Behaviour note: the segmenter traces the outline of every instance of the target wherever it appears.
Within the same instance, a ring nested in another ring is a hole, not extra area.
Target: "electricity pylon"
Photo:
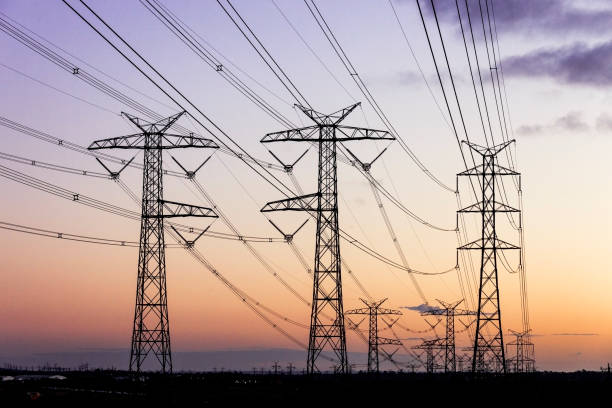
[[[381,305],[388,299],[386,298],[377,302],[369,302],[363,299],[359,299],[366,305],[366,308],[357,309],[353,309],[345,312],[345,314],[354,314],[369,315],[369,328],[368,351],[368,373],[379,372],[379,346],[384,345],[402,345],[401,341],[394,339],[379,337],[378,332],[378,315],[402,315],[401,311],[389,309],[381,308]]]
[[[441,316],[445,317],[446,326],[445,329],[446,333],[443,346],[445,351],[444,368],[445,372],[455,372],[457,369],[455,338],[455,316],[472,316],[477,314],[473,311],[465,310],[456,308],[464,301],[462,300],[451,303],[447,303],[440,300],[437,300],[442,307],[433,307],[420,313],[423,316]]]
[[[440,355],[446,348],[445,339],[441,338],[436,338],[428,340],[423,339],[421,344],[414,346],[413,345],[413,349],[424,350],[426,354],[425,369],[428,374],[433,373],[440,366],[436,364],[436,360],[438,360]]]
[[[185,113],[184,111],[170,117],[151,123],[125,113],[121,113],[143,133],[94,141],[88,148],[89,150],[110,149],[144,149],[143,184],[140,243],[136,299],[129,367],[130,371],[140,372],[149,353],[153,353],[160,365],[163,373],[172,372],[172,364],[167,300],[164,230],[164,218],[175,217],[217,217],[216,213],[210,208],[194,206],[163,200],[163,183],[162,150],[177,148],[219,148],[214,141],[194,136],[173,135],[165,132]]]
[[[506,366],[499,298],[499,292],[497,262],[498,252],[505,250],[519,250],[519,247],[499,239],[496,230],[496,213],[520,213],[519,210],[501,202],[496,201],[496,185],[498,176],[521,176],[518,172],[508,169],[497,164],[497,155],[515,141],[513,140],[491,147],[479,146],[469,142],[465,142],[469,148],[482,157],[482,163],[457,175],[478,178],[481,191],[481,201],[459,210],[458,213],[478,213],[481,217],[482,234],[481,238],[461,246],[457,250],[478,250],[481,254],[479,296],[474,343],[472,367],[472,372],[482,372],[486,371],[505,372]]]
[[[508,331],[515,337],[514,341],[507,344],[508,351],[513,347],[515,350],[514,356],[507,360],[512,366],[514,372],[519,373],[531,372],[535,371],[534,345],[531,340],[531,335],[530,330],[521,332],[519,332],[512,330]]]
[[[320,371],[316,363],[322,351],[327,347],[331,348],[337,360],[336,372],[345,374],[349,372],[346,348],[346,339],[342,295],[340,245],[337,194],[337,143],[361,140],[395,140],[393,136],[386,131],[339,125],[360,103],[348,107],[328,115],[297,105],[316,125],[271,133],[262,138],[261,143],[288,141],[318,143],[318,189],[316,193],[270,202],[262,208],[261,212],[278,211],[308,211],[316,213],[317,226],[315,250],[313,296],[307,363],[307,373],[312,374]],[[325,316],[333,318],[330,323]]]

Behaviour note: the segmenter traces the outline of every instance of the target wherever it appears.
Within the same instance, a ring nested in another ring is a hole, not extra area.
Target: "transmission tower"
[[[520,213],[520,211],[501,202],[496,201],[496,188],[497,178],[501,176],[520,176],[520,174],[497,164],[497,155],[515,141],[513,140],[491,147],[483,147],[464,141],[472,150],[482,157],[482,163],[457,175],[478,178],[481,191],[481,201],[459,210],[458,213],[477,213],[481,215],[482,229],[481,238],[461,246],[457,250],[478,250],[481,254],[479,296],[474,343],[472,367],[472,372],[482,372],[486,371],[505,372],[506,368],[499,298],[497,259],[499,251],[508,250],[519,250],[519,247],[499,239],[496,230],[496,213]]]
[[[515,338],[513,342],[507,344],[508,354],[512,354],[508,351],[512,348],[514,349],[514,356],[509,359],[508,360],[514,372],[519,373],[531,372],[535,371],[534,345],[531,340],[531,335],[530,330],[521,332],[519,332],[512,330],[508,330]]]
[[[307,372],[311,374],[321,372],[317,366],[317,360],[324,349],[329,347],[335,355],[337,363],[335,371],[344,374],[349,372],[346,348],[346,337],[343,311],[337,192],[337,143],[361,140],[395,140],[390,132],[339,125],[359,104],[358,103],[328,115],[297,105],[300,110],[313,121],[316,125],[266,134],[261,143],[292,141],[318,144],[318,189],[316,193],[270,202],[262,208],[261,212],[278,211],[308,211],[316,213],[317,225],[315,250],[313,296],[307,363]],[[324,316],[331,317],[331,322]]]
[[[110,149],[144,149],[143,185],[140,242],[136,300],[130,358],[130,371],[140,372],[150,352],[154,355],[161,367],[161,373],[172,372],[172,366],[167,299],[164,230],[164,218],[175,217],[218,217],[212,209],[163,200],[163,183],[162,150],[177,148],[219,148],[213,141],[192,135],[186,136],[165,133],[185,112],[181,112],[170,117],[151,123],[125,113],[121,113],[142,132],[137,134],[94,141],[88,148],[89,150]]]
[[[423,316],[444,316],[446,324],[445,327],[444,352],[445,350],[444,368],[445,372],[455,372],[457,369],[456,350],[455,343],[455,316],[472,316],[477,314],[473,311],[458,309],[458,307],[464,300],[457,301],[453,303],[448,303],[438,300],[436,300],[440,303],[441,307],[433,307],[420,313]]]
[[[363,299],[359,299],[366,305],[366,308],[354,309],[344,312],[347,314],[369,315],[369,328],[368,351],[368,373],[379,373],[379,346],[384,345],[396,345],[401,346],[402,344],[400,340],[379,337],[378,332],[378,315],[402,315],[401,311],[389,309],[381,308],[381,305],[387,300],[386,298],[377,302],[369,302]]]
[[[441,338],[437,338],[429,340],[423,340],[421,344],[414,346],[413,349],[421,350],[425,350],[426,357],[425,368],[427,373],[430,374],[441,366],[435,363],[438,361],[440,356],[446,349],[446,343],[445,339]]]

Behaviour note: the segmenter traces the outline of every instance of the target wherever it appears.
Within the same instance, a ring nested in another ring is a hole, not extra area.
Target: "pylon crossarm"
[[[495,163],[492,167],[490,166],[485,167],[481,164],[456,174],[459,176],[473,176],[482,177],[483,175],[488,176],[493,176],[491,175],[500,176],[519,176],[522,174],[515,171],[499,165]]]
[[[166,118],[164,118],[158,121],[151,124],[151,128],[155,129],[156,132],[163,133],[171,127],[182,115],[186,113],[186,111],[183,111],[176,114]]]
[[[467,146],[477,153],[483,156],[493,156],[497,154],[506,148],[516,140],[512,139],[494,146],[490,147],[481,146],[471,142],[463,141]]]
[[[188,136],[182,135],[166,134],[162,134],[158,145],[154,146],[146,145],[145,141],[148,133],[135,134],[119,137],[97,140],[91,143],[87,150],[96,150],[113,148],[114,149],[143,149],[154,148],[161,149],[184,148],[220,148],[213,140],[190,135]]]
[[[163,218],[188,217],[199,217],[218,218],[218,216],[213,209],[207,207],[203,207],[170,201],[160,200],[160,203],[162,203],[164,211]]]
[[[378,337],[377,341],[378,343],[378,345],[396,345],[400,346],[403,344],[400,340],[387,338]]]
[[[495,201],[493,204],[493,208],[483,208],[483,203],[481,202],[476,203],[462,209],[458,210],[459,213],[480,213],[485,212],[514,213],[519,213],[520,210],[500,202]]]
[[[494,167],[494,171],[496,175],[512,175],[517,176],[521,175],[521,173],[507,168],[506,167],[496,164],[492,167]]]
[[[427,340],[423,340],[421,344],[414,346],[413,345],[413,349],[430,349],[441,348],[446,347],[445,340],[446,339],[440,338],[435,338],[437,339]]]
[[[147,132],[147,128],[149,128],[152,124],[152,123],[127,113],[128,112],[121,112],[121,115],[128,119],[129,121],[137,127],[144,132]]]
[[[421,312],[420,315],[423,316],[443,316],[447,314],[447,311],[444,309],[432,309],[430,310]]]
[[[162,144],[159,148],[163,149],[180,148],[209,148],[218,149],[219,147],[213,140],[192,135],[184,135],[166,134],[162,134]]]
[[[181,112],[166,118],[160,120],[155,122],[150,122],[134,116],[125,112],[121,112],[121,115],[127,118],[131,122],[145,133],[149,132],[158,132],[163,133],[175,123],[186,111],[181,111]]]
[[[369,140],[395,140],[395,138],[392,134],[387,131],[374,129],[353,127],[351,126],[337,126],[335,140],[340,141]]]
[[[311,108],[307,108],[298,104],[294,105],[303,112],[307,116],[316,123],[320,125],[332,125],[337,124],[344,120],[354,109],[360,105],[360,102],[354,104],[330,114],[324,114],[317,111]]]
[[[477,315],[477,313],[476,311],[460,309],[456,309],[454,312],[454,315],[457,316],[472,316]],[[471,322],[470,325],[472,324]]]
[[[93,141],[88,148],[88,150],[96,150],[112,148],[126,149],[130,149],[135,148],[144,149],[144,140],[145,136],[144,132],[139,134],[136,134],[119,137],[110,138]]]
[[[319,126],[310,126],[306,127],[282,131],[269,133],[264,136],[261,140],[261,143],[266,143],[284,141],[314,141],[318,140],[319,130]]]
[[[343,312],[346,314],[364,314],[368,315],[370,312],[370,308],[362,308],[358,309],[353,309]]]
[[[319,193],[311,194],[285,199],[269,202],[260,210],[261,212],[284,211],[317,211],[318,207],[317,208]]]
[[[403,315],[403,313],[402,312],[398,310],[394,310],[390,309],[379,308],[377,312],[380,315]]]
[[[354,104],[342,109],[335,112],[327,116],[332,120],[334,124],[337,124],[341,122],[355,109],[362,103],[358,102]]]
[[[521,248],[519,247],[499,239],[495,237],[495,245],[491,245],[491,243],[487,241],[487,245],[484,245],[483,239],[478,239],[462,246],[457,248],[460,250],[483,250],[481,249],[490,250],[518,250]]]

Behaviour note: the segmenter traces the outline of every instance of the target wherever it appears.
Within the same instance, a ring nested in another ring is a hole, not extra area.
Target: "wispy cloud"
[[[468,0],[469,13],[476,30],[482,30],[481,23],[481,5],[485,23],[488,24],[487,15],[487,3],[489,7],[488,12],[492,19],[494,13],[498,31],[511,31],[525,33],[539,32],[546,33],[570,32],[579,33],[598,33],[610,31],[610,22],[612,18],[612,8],[602,5],[596,8],[592,4],[588,7],[582,7],[574,1],[564,0],[516,0],[490,1]],[[436,2],[436,12],[440,18],[449,23],[458,24],[455,1],[449,0]],[[422,6],[429,15],[434,15],[429,2],[421,2]],[[464,0],[459,1],[461,12],[465,19],[465,4]],[[401,0],[397,3],[411,4],[412,0]]]
[[[414,306],[400,306],[400,309],[405,309],[415,311],[422,313],[422,312],[435,311],[441,311],[442,309],[436,306],[432,306],[424,304],[420,304],[422,305]]]
[[[551,123],[543,125],[538,124],[532,125],[523,125],[517,128],[517,133],[518,133],[524,136],[535,136],[547,132],[557,132],[561,131],[563,132],[580,133],[588,131],[590,127],[582,118],[582,112],[572,111],[556,119]],[[610,118],[610,125],[612,130],[612,118]]]
[[[606,113],[602,113],[597,119],[596,123],[596,127],[598,131],[607,132],[612,131],[612,115],[610,115]]]
[[[521,55],[508,57],[502,62],[505,75],[517,77],[536,78],[549,78],[562,84],[574,84],[590,86],[612,86],[612,71],[608,69],[612,61],[612,40],[604,43],[593,45],[588,45],[584,43],[576,43],[572,45],[561,47],[540,49]]]
[[[560,117],[554,122],[553,127],[557,129],[574,132],[581,132],[589,130],[589,125],[583,121],[581,112],[570,112],[565,115]]]

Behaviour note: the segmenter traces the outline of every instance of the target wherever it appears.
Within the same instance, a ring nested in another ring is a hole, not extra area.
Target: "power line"
[[[4,18],[0,17],[0,29],[13,38],[25,46],[70,74],[114,99],[136,111],[141,113],[154,120],[159,120],[164,117],[96,77],[92,75],[82,68],[55,52],[12,24]],[[235,152],[227,146],[224,145],[220,150],[226,154],[237,157],[246,163],[249,162],[268,169],[280,169],[280,167],[264,161],[256,159],[248,155]],[[174,127],[184,135],[191,135],[193,132],[175,123]],[[141,73],[151,80],[145,72],[141,71]],[[168,96],[169,96],[162,88],[158,88]]]
[[[431,228],[442,231],[454,231],[454,229],[440,227],[426,221],[411,211],[394,197],[376,180],[356,166],[357,170],[372,184],[397,207],[406,214],[422,224]],[[334,79],[336,78],[305,40],[293,25],[279,7],[279,11],[299,37],[324,66]],[[261,42],[257,37],[244,18],[234,8],[234,11],[251,34],[256,37],[259,44],[265,48]],[[338,147],[343,154],[342,158],[348,163],[353,164],[343,146],[341,145]],[[269,64],[260,52],[260,57],[264,60],[269,68],[274,72],[274,68]],[[275,66],[280,67],[272,55],[266,53],[273,61]],[[283,83],[282,76],[275,72],[276,77]],[[291,86],[295,88],[294,83],[288,78]],[[240,30],[248,41],[249,40],[243,30]],[[258,51],[252,41],[249,41],[250,44]],[[296,102],[300,103],[300,99],[296,98]],[[283,84],[288,89],[289,85]],[[287,77],[283,70],[282,74]],[[231,20],[236,24],[235,19]]]
[[[119,115],[118,113],[82,98],[62,90],[47,83],[31,76],[13,67],[11,67],[3,63],[0,63],[0,66],[4,67],[4,68],[44,86],[62,94],[70,97],[80,101],[89,105],[96,108],[115,115]]]
[[[292,97],[302,105],[312,108],[306,99],[287,75],[277,62],[270,54],[266,48],[244,20],[229,0],[225,0],[249,32],[253,38],[261,48],[261,50],[255,44],[222,3],[218,0],[217,2],[234,24],[255,50],[285,87]],[[291,87],[287,86],[285,82],[280,78],[281,74],[289,83]],[[280,75],[271,66],[270,62],[280,70]],[[262,50],[267,55],[270,60],[266,59],[262,53]],[[295,95],[299,95],[299,98]]]
[[[0,228],[6,230],[24,233],[39,236],[67,240],[104,245],[131,247],[138,247],[138,242],[125,240],[119,240],[97,237],[74,234],[63,232],[54,231],[38,228],[0,221]],[[170,245],[167,247],[180,247],[177,245]]]
[[[339,80],[333,72],[328,66],[309,44],[291,21],[278,5],[275,0],[270,0],[274,6],[293,31],[307,48],[310,52],[317,60],[325,70],[333,79],[344,91],[354,103],[356,100],[352,95],[346,88]]]
[[[431,173],[427,167],[422,163],[395,129],[359,75],[357,71],[333,33],[316,4],[311,0],[312,7],[308,0],[304,0],[305,4],[324,34],[336,54],[340,59],[351,77],[377,115],[390,132],[396,137],[401,147],[409,156],[416,165],[431,179],[442,188],[448,191],[454,192],[454,189],[450,188]]]
[[[240,145],[198,108],[161,74],[140,54],[135,50],[115,31],[82,0],[79,1],[93,14],[116,36],[150,68],[191,106],[199,113],[220,132],[242,151],[247,157],[252,158]],[[182,105],[130,59],[125,53],[120,50],[105,36],[96,28],[81,14],[69,4],[66,0],[62,0],[65,4],[99,35],[143,75],[183,110],[186,110]],[[291,190],[259,162],[254,163],[258,166],[266,173],[272,177],[273,181],[268,178],[246,160],[243,154],[231,151],[269,184],[288,198],[292,194]],[[400,269],[404,269],[403,266],[389,259],[367,247],[344,231],[339,231],[342,238],[367,254],[381,261]],[[189,115],[220,143],[230,149],[228,145],[221,140],[197,118],[190,114]],[[275,181],[279,183],[283,188],[278,186]]]
[[[213,60],[210,52],[205,49],[201,43],[186,31],[189,27],[176,17],[166,8],[162,6],[156,0],[152,0],[160,7],[159,9],[152,5],[149,0],[144,0],[150,5],[148,6],[141,0],[141,3],[167,27],[191,50],[197,55],[208,65],[212,68],[218,70],[219,65],[219,60]],[[239,89],[244,96],[286,127],[295,127],[295,125],[271,107],[262,97],[258,95],[244,83],[240,82]],[[384,195],[392,201],[392,203],[409,216],[426,226],[442,231],[453,231],[453,229],[439,227],[428,222],[419,217],[411,211],[395,198],[386,190],[382,186],[377,180],[374,180],[376,187]],[[314,53],[312,49],[279,8],[279,10],[285,19],[310,50]],[[236,10],[236,13],[252,35],[255,35],[242,16]],[[236,88],[236,81],[226,76],[223,76],[230,84]],[[314,54],[334,78],[336,78],[320,58]],[[281,75],[275,73],[276,77],[282,81]],[[276,60],[273,60],[275,66],[280,67]],[[346,152],[343,152],[343,158],[347,159]],[[263,47],[261,41],[257,39],[258,43]],[[257,50],[253,42],[249,43]],[[224,71],[222,68],[219,72],[223,75]],[[267,64],[270,69],[274,71],[271,65]],[[265,63],[266,59],[260,54]],[[273,59],[269,52],[267,55]],[[350,164],[350,159],[345,161]],[[367,174],[362,173],[367,179]],[[290,85],[295,87],[292,81]],[[301,99],[295,99],[299,103]],[[282,75],[286,76],[283,70]],[[284,87],[289,87],[285,83]],[[246,92],[242,89],[247,88]]]
[[[390,6],[400,29],[405,42],[412,56],[422,78],[426,86],[444,121],[452,132],[451,126],[438,101],[426,77],[407,35],[403,25],[400,19],[392,0],[388,0],[388,3]]]
[[[0,159],[1,159],[18,163],[42,168],[71,174],[87,176],[98,178],[110,179],[111,177],[107,174],[97,172],[88,170],[77,169],[75,168],[58,165],[36,160],[1,152],[0,153]]]
[[[9,179],[18,183],[65,199],[116,215],[135,220],[139,220],[140,216],[137,212],[114,205],[56,185],[25,174],[2,165],[0,165],[0,176]],[[215,238],[238,241],[244,241],[266,243],[279,243],[285,241],[279,238],[243,235],[237,235],[208,230],[205,235]],[[167,224],[169,224],[184,232],[202,232],[203,230],[199,228],[186,226],[178,223],[172,222]]]
[[[150,0],[140,0],[141,4],[175,35],[206,64],[216,72],[217,72],[236,89],[262,110],[267,113],[285,127],[294,125],[284,116],[258,95],[246,84],[235,75],[209,52],[200,41],[192,35],[183,27],[182,22],[178,20],[171,14],[166,9],[162,9],[160,4],[154,0],[157,5],[153,5]]]

